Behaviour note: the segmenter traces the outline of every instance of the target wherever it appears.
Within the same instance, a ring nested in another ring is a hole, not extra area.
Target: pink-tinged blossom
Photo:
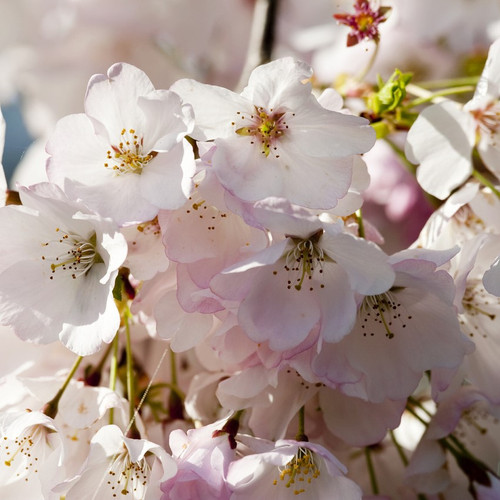
[[[193,151],[183,136],[191,132],[193,125],[192,109],[173,92],[155,89],[146,75],[139,69],[124,63],[117,63],[109,68],[107,75],[94,75],[89,82],[85,99],[85,114],[69,115],[59,121],[47,145],[47,151],[50,156],[47,163],[47,172],[50,180],[58,184],[74,197],[83,199],[86,204],[105,216],[113,218],[120,224],[142,223],[153,219],[160,209],[174,209],[182,206],[190,194],[195,167]]]
[[[491,382],[498,378],[498,365],[497,360],[500,355],[500,339],[498,335],[498,328],[500,317],[500,302],[497,296],[488,292],[484,278],[490,265],[500,254],[500,240],[498,234],[498,223],[500,215],[500,202],[496,196],[487,189],[480,189],[477,183],[469,183],[451,196],[438,211],[433,214],[424,228],[416,244],[426,247],[441,250],[455,243],[461,245],[461,251],[449,262],[447,270],[455,281],[456,293],[454,301],[462,331],[475,345],[475,351],[464,358],[462,369],[456,376],[466,379],[487,394],[492,400],[500,402],[500,391],[498,385]]]
[[[227,480],[232,491],[231,500],[252,500],[256,498],[272,498],[278,500],[283,500],[296,498],[301,495],[305,498],[313,498],[319,500],[330,500],[334,499],[351,500],[361,500],[362,492],[358,485],[345,476],[347,469],[327,449],[315,443],[286,440],[280,440],[275,443],[254,439],[256,447],[259,451],[254,454],[250,454],[232,462],[229,468]]]
[[[486,394],[495,402],[500,403],[500,389],[495,382],[500,376],[498,361],[500,354],[500,337],[498,333],[500,326],[500,299],[486,290],[481,279],[486,268],[493,258],[500,254],[500,237],[483,233],[463,243],[461,252],[452,260],[449,272],[454,278],[457,290],[455,302],[459,313],[458,317],[463,331],[475,345],[475,350],[464,359],[462,374],[472,384]]]
[[[339,23],[350,27],[352,31],[347,35],[347,47],[355,45],[364,40],[372,40],[378,43],[380,37],[378,25],[386,21],[386,14],[390,11],[390,7],[378,6],[379,2],[371,0],[356,0],[354,4],[355,14],[342,13],[332,15]]]
[[[112,293],[119,266],[123,263],[127,250],[125,240],[114,223],[91,212],[82,204],[70,201],[54,184],[40,184],[29,188],[22,188],[20,193],[23,206],[9,206],[0,208],[0,227],[5,235],[0,256],[0,323],[12,325],[17,335],[25,340],[40,343],[48,343],[59,339],[67,348],[80,355],[89,355],[99,350],[104,342],[110,343],[121,323]]]
[[[417,170],[417,179],[424,190],[440,199],[446,199],[454,189],[463,184],[473,172],[472,153],[475,146],[484,164],[496,177],[500,177],[500,150],[498,145],[500,141],[498,115],[500,108],[499,100],[500,96],[500,39],[491,45],[486,64],[472,99],[463,106],[453,101],[446,100],[428,107],[422,111],[408,133],[405,151],[407,158],[413,163],[420,164]]]
[[[450,397],[440,403],[412,457],[406,472],[407,482],[415,487],[416,491],[430,494],[443,493],[455,483],[469,484],[468,491],[472,494],[472,498],[497,498],[498,480],[497,469],[499,452],[498,441],[499,432],[498,423],[500,408],[492,403],[483,393],[470,386],[463,386]],[[449,443],[459,444],[454,453],[446,453],[446,447],[442,447],[441,440],[451,437]],[[457,468],[451,468],[449,462],[456,462]],[[474,494],[477,487],[483,496]],[[466,490],[465,484],[461,489]]]
[[[170,87],[194,108],[196,125],[192,135],[196,140],[214,140],[217,147],[213,157],[213,167],[221,182],[227,190],[243,200],[252,202],[271,196],[286,198],[292,203],[306,207],[332,209],[350,188],[352,173],[352,155],[364,153],[372,147],[375,140],[374,132],[365,119],[325,109],[311,93],[311,67],[287,57],[258,67],[252,72],[248,85],[240,95],[223,88],[202,84],[193,80],[180,80]]]
[[[457,250],[438,252],[415,249],[400,252],[389,258],[396,274],[394,285],[383,293],[362,297],[356,322],[351,332],[336,344],[325,344],[313,364],[313,371],[328,385],[342,385],[341,390],[346,394],[359,397],[374,403],[382,403],[385,399],[402,400],[408,397],[417,386],[424,372],[439,367],[457,369],[462,362],[465,354],[473,350],[473,346],[461,332],[453,302],[455,290],[452,278],[446,271],[437,269],[451,258]]]
[[[174,458],[177,464],[177,475],[162,483],[161,488],[163,494],[160,500],[192,500],[196,499],[211,500],[229,500],[231,493],[226,482],[227,473],[230,462],[235,459],[234,436],[229,436],[228,432],[222,430],[227,418],[197,429],[190,429],[186,433],[179,428],[170,433],[169,442]]]
[[[162,231],[166,254],[171,260],[188,265],[192,277],[200,287],[207,287],[212,276],[252,253],[267,247],[268,239],[265,232],[250,226],[239,216],[228,209],[225,199],[225,191],[212,170],[208,169],[196,177],[196,187],[184,206],[177,211],[161,211],[157,217]]]
[[[142,280],[148,280],[154,277],[157,273],[166,271],[169,265],[169,261],[165,254],[165,248],[162,243],[161,230],[157,218],[135,226],[124,227],[121,231],[127,240],[128,246],[128,251],[124,266],[130,269],[131,274],[135,279]]]
[[[93,500],[99,498],[113,498],[117,497],[127,500],[154,500],[159,498],[160,492],[160,483],[175,475],[177,468],[173,459],[158,445],[145,439],[134,439],[125,437],[117,425],[106,425],[97,431],[91,441],[89,454],[79,474],[58,486],[59,491],[67,491],[65,496],[66,500]]]
[[[294,348],[304,340],[316,324],[320,321],[320,336],[327,342],[337,341],[350,331],[354,323],[356,315],[355,291],[362,293],[382,293],[391,287],[394,279],[394,272],[387,262],[387,256],[374,244],[345,232],[341,221],[334,223],[325,223],[308,212],[291,206],[283,200],[267,200],[265,204],[255,210],[264,225],[275,232],[278,240],[268,248],[229,268],[213,278],[211,285],[213,291],[224,298],[241,301],[238,312],[238,318],[241,326],[254,342],[269,342],[270,349],[278,351]],[[284,234],[286,239],[280,239],[279,234]]]
[[[311,383],[302,378],[293,367],[293,363],[300,357],[300,352],[289,353],[289,360],[284,360],[277,366],[270,368],[260,364],[243,369],[220,382],[217,391],[217,397],[224,408],[239,409],[246,408],[249,413],[248,425],[254,434],[264,438],[273,440],[285,437],[289,424],[303,405],[315,395],[318,389],[315,383]],[[280,412],[273,412],[274,407],[280,408]]]

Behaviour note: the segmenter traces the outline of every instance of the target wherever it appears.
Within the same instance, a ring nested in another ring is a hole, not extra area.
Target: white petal
[[[238,117],[237,112],[251,114],[254,110],[253,105],[248,101],[237,94],[224,88],[200,83],[194,80],[186,79],[182,79],[173,84],[170,89],[180,96],[184,102],[193,106],[196,125],[191,135],[197,140],[209,140],[220,137],[226,137],[230,135],[234,135],[234,127],[232,123]]]
[[[417,173],[417,180],[424,189],[431,194],[441,199],[446,198],[452,190],[465,182],[472,172],[471,154],[475,139],[475,128],[473,120],[469,113],[463,112],[455,102],[447,101],[427,107],[419,116],[408,133],[405,149],[406,156],[413,163],[420,163]]]

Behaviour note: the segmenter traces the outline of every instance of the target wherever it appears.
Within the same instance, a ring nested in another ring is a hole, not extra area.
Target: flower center
[[[287,289],[294,287],[297,291],[301,290],[304,284],[305,280],[312,280],[316,269],[319,275],[323,274],[323,264],[325,260],[325,255],[323,250],[318,243],[323,233],[323,228],[315,232],[308,239],[292,236],[288,236],[294,244],[293,248],[284,255],[284,269],[288,274],[292,273],[295,275],[293,279],[287,279]],[[314,288],[311,284],[308,288],[311,292]],[[319,288],[324,288],[325,284],[321,283]],[[274,270],[272,274],[277,275],[278,271]]]
[[[483,108],[476,109],[470,111],[477,124],[478,133],[482,132],[487,134],[492,135],[496,133],[500,124],[500,105],[498,102],[492,101]]]
[[[80,276],[87,274],[94,264],[104,262],[99,254],[96,250],[96,233],[92,234],[89,239],[82,238],[80,235],[70,232],[64,232],[59,228],[54,229],[58,235],[58,239],[42,243],[43,247],[55,248],[55,251],[50,252],[53,256],[48,253],[41,256],[42,260],[49,262],[51,271],[50,279],[53,280],[56,273],[61,271],[70,273],[72,278],[75,279]]]
[[[305,489],[312,481],[320,476],[320,471],[315,462],[312,452],[309,449],[299,448],[296,456],[286,465],[284,469],[280,470],[279,478],[280,484],[277,479],[273,481],[273,485],[283,484],[288,488],[293,487],[295,496],[305,492]]]
[[[47,443],[47,432],[49,432],[46,428],[40,425],[35,425],[27,430],[22,434],[12,440],[4,436],[0,444],[0,448],[1,464],[9,468],[9,473],[18,477],[24,477],[27,482],[32,472],[37,473],[40,462],[40,457],[44,447]]]
[[[153,151],[146,154],[143,151],[143,137],[139,138],[134,129],[122,129],[121,134],[122,139],[118,145],[111,145],[111,150],[107,150],[107,160],[104,164],[105,167],[111,169],[117,175],[129,173],[141,174],[144,167],[155,157],[157,153]]]
[[[495,328],[496,313],[500,303],[500,299],[488,293],[484,288],[480,279],[472,279],[468,281],[462,301],[464,312],[458,316],[463,331],[477,342],[480,338],[487,339],[492,328]]]
[[[113,493],[113,497],[119,493],[122,495],[129,495],[131,492],[134,498],[144,498],[146,493],[149,477],[151,472],[151,468],[145,457],[137,462],[131,462],[128,451],[125,451],[113,457],[113,460],[108,471],[109,477],[106,483]]]
[[[401,287],[393,287],[388,291],[378,295],[365,296],[359,311],[362,317],[361,322],[361,329],[364,337],[374,337],[376,332],[382,327],[387,339],[392,339],[396,336],[394,328],[395,324],[399,327],[406,328],[407,322],[413,318],[411,315],[407,315],[404,308],[397,298],[395,292],[402,289]]]
[[[364,32],[368,30],[372,27],[374,23],[374,19],[373,16],[367,13],[361,13],[357,18],[357,25],[358,29],[360,32]]]
[[[242,115],[240,111],[236,113],[244,120],[249,120],[250,124],[246,125],[235,130],[236,134],[243,136],[250,136],[255,139],[250,142],[253,144],[257,141],[261,148],[261,152],[264,156],[268,157],[271,152],[276,152],[277,148],[276,144],[279,138],[282,137],[288,126],[284,120],[285,112],[274,112],[272,108],[267,112],[264,108],[255,106],[255,112],[249,116]],[[275,157],[279,159],[279,154],[275,153]],[[232,122],[232,125],[236,125],[236,122]]]

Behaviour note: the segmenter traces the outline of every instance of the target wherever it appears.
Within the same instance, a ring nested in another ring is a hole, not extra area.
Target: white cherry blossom
[[[125,240],[114,223],[91,212],[83,205],[69,200],[56,185],[41,184],[28,188],[23,188],[20,193],[23,206],[10,205],[0,209],[0,228],[5,236],[0,257],[0,323],[12,325],[17,335],[26,340],[39,343],[49,343],[58,339],[70,350],[80,355],[89,355],[99,350],[104,342],[110,342],[116,333],[120,323],[119,315],[113,299],[112,292],[118,269],[125,259],[127,249]]]
[[[191,80],[180,80],[170,87],[194,108],[196,125],[192,135],[196,140],[214,140],[217,148],[213,157],[213,166],[221,182],[229,191],[245,201],[256,201],[271,196],[287,198],[291,202],[305,207],[329,209],[337,205],[338,200],[347,194],[352,178],[352,155],[366,152],[373,146],[375,134],[365,119],[330,110],[322,106],[312,94],[309,81],[313,70],[304,63],[290,58],[283,58],[259,67],[252,72],[247,86],[240,95],[223,88],[207,85]]]
[[[183,137],[192,130],[193,120],[191,106],[184,105],[177,94],[164,90],[155,90],[148,77],[139,69],[129,64],[119,63],[109,68],[107,75],[94,75],[89,82],[85,100],[85,114],[68,115],[59,121],[47,145],[47,152],[51,155],[47,162],[47,171],[50,181],[59,184],[73,197],[83,199],[85,203],[103,215],[114,219],[120,224],[142,223],[154,218],[160,208],[173,209],[180,207],[188,198],[192,185],[191,178],[195,170],[194,158],[191,147]]]
[[[88,457],[79,475],[58,486],[62,490],[69,487],[65,496],[66,500],[95,500],[119,497],[125,500],[154,500],[159,498],[160,492],[160,482],[166,480],[176,474],[177,467],[173,459],[158,445],[148,440],[127,438],[116,425],[108,425],[101,428],[92,438]]]

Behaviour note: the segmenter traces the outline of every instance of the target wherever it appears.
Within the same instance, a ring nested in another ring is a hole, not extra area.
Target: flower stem
[[[171,384],[170,382],[171,389],[170,394],[168,400],[168,406],[169,418],[173,420],[176,419],[184,419],[184,398],[181,392],[178,387],[177,368],[176,357],[176,353],[170,348],[170,352]]]
[[[500,199],[500,192],[485,176],[475,169],[472,172],[472,174],[480,183],[489,188],[490,188],[493,193]]]
[[[110,375],[109,388],[114,391],[116,390],[117,373],[118,363],[118,357],[119,337],[117,333],[114,338],[112,342],[112,354],[110,366]],[[110,408],[109,413],[109,423],[111,426],[114,422],[114,408]]]
[[[427,416],[431,417],[434,415],[426,409],[422,404],[421,402],[416,399],[412,396],[409,396],[408,398],[408,402],[414,406],[420,408]]]
[[[88,365],[85,369],[84,376],[84,380],[85,384],[91,386],[96,387],[100,385],[102,373],[103,368],[112,349],[112,344],[109,344],[106,348],[100,360],[96,366]]]
[[[435,89],[444,88],[459,87],[467,85],[477,85],[480,77],[478,76],[473,76],[469,77],[463,77],[448,79],[427,81],[419,82],[418,86],[424,89]]]
[[[406,407],[406,411],[407,411],[418,420],[426,427],[428,427],[429,423],[421,417],[416,412],[414,409],[407,405]]]
[[[393,430],[390,430],[389,433],[392,441],[395,446],[398,453],[404,466],[406,467],[407,466],[409,462],[400,443],[398,441],[395,435]]]
[[[371,454],[372,452],[371,448],[368,445],[365,449],[365,456],[370,479],[370,482],[373,495],[379,495],[379,489],[375,471]]]
[[[170,350],[170,356],[171,380],[170,382],[172,387],[177,388],[178,383],[177,372],[176,360],[176,356],[175,352],[171,349]]]
[[[305,433],[305,406],[303,406],[299,409],[298,416],[298,431],[295,439],[298,441],[308,441],[308,437]]]
[[[127,306],[124,312],[123,317],[125,326],[126,342],[126,371],[127,393],[129,404],[129,429],[127,433],[128,437],[138,437],[139,433],[135,423],[135,397],[134,374],[133,360],[131,343],[130,328],[129,320],[131,315],[130,311]]]
[[[403,109],[407,110],[425,103],[434,101],[441,97],[457,94],[464,93],[469,93],[474,91],[476,87],[469,85],[458,87],[448,88],[435,92],[431,92],[425,89],[423,89],[413,84],[408,84],[405,89],[410,93],[419,97],[409,102]]]
[[[358,209],[355,213],[358,224],[358,236],[361,238],[365,238],[365,233],[363,219],[362,213],[361,209]]]
[[[58,405],[61,398],[74,375],[80,364],[83,359],[83,356],[79,356],[76,360],[66,379],[61,387],[57,393],[52,400],[45,404],[42,410],[44,414],[54,419],[56,417],[58,410]]]

